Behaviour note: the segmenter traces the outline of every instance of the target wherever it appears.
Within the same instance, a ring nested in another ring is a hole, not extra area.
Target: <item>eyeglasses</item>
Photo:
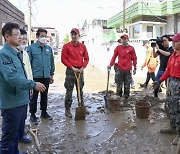
[[[12,34],[10,35],[20,36],[22,34],[19,33],[15,33],[17,34]]]

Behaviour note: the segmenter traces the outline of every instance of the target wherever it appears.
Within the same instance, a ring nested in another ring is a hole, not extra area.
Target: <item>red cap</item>
[[[171,41],[179,42],[180,40],[180,33],[178,33],[174,36],[169,38],[170,42]]]
[[[71,33],[74,32],[75,32],[75,33],[80,35],[80,33],[78,29],[77,28],[73,28],[71,31]]]
[[[128,35],[124,34],[121,36],[121,40],[123,38],[128,39]]]

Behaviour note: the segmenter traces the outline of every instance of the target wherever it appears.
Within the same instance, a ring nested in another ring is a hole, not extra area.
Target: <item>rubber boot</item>
[[[65,116],[69,118],[72,118],[72,113],[71,115],[70,109],[66,109],[65,112]]]
[[[178,133],[175,138],[171,144],[177,146],[179,141],[180,136],[179,135]]]
[[[172,127],[168,127],[170,128],[164,128],[160,129],[160,131],[159,132],[163,134],[177,134],[176,129]]]
[[[124,100],[124,107],[129,107],[130,106],[128,97],[125,97]]]
[[[15,144],[13,143],[5,145],[1,144],[3,143],[1,141],[0,148],[0,154],[16,154],[14,152]]]

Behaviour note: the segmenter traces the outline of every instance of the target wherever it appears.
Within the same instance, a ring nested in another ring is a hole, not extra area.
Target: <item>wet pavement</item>
[[[164,126],[168,126],[169,121],[164,110],[165,89],[160,95],[161,99],[159,100],[153,98],[152,86],[151,85],[146,89],[139,89],[139,83],[143,83],[144,79],[135,79],[136,84],[136,88],[132,90],[131,96],[129,101],[131,106],[125,107],[121,106],[119,111],[111,112],[104,108],[104,93],[98,93],[98,91],[103,91],[106,87],[106,74],[104,74],[92,66],[89,66],[85,72],[85,79],[84,96],[85,104],[90,112],[90,114],[86,116],[86,120],[78,121],[74,120],[75,109],[77,106],[76,92],[74,90],[72,110],[73,118],[69,119],[64,116],[64,102],[65,90],[63,85],[65,74],[65,68],[56,58],[57,69],[56,67],[55,83],[50,86],[49,95],[48,112],[54,119],[50,121],[39,118],[39,125],[30,127],[38,129],[37,137],[41,146],[41,153],[44,154],[90,154],[156,154],[174,154],[176,147],[171,145],[171,143],[175,136],[173,135],[164,135],[157,132]],[[149,118],[145,119],[140,119],[136,118],[135,107],[135,102],[144,99],[152,104]],[[34,141],[30,144],[20,144],[21,151],[28,151],[28,153],[34,154],[38,153]],[[109,82],[113,83],[114,79],[112,74]],[[29,124],[29,112],[26,124]],[[110,90],[115,91],[115,87],[110,87]],[[37,116],[40,116],[40,112],[38,108]]]
[[[167,121],[166,115],[163,109],[163,100],[158,102],[151,97],[147,98],[151,100],[152,106],[150,111],[150,115],[148,119],[140,119],[136,118],[134,104],[139,98],[134,99],[135,95],[130,98],[131,107],[122,107],[119,111],[111,112],[104,108],[104,100],[102,94],[84,94],[85,101],[90,114],[86,116],[86,120],[79,121],[75,121],[73,116],[73,119],[66,118],[64,115],[64,94],[50,94],[49,101],[49,106],[48,111],[53,116],[53,120],[51,121],[40,119],[40,124],[37,126],[31,126],[34,128],[38,128],[38,138],[41,145],[42,153],[52,154],[69,153],[78,153],[82,154],[89,153],[100,154],[98,153],[107,154],[173,154],[176,148],[175,146],[171,146],[171,142],[175,136],[173,135],[163,135],[158,132],[160,128],[164,125],[168,124],[168,119]],[[26,150],[30,153],[36,153],[36,147],[33,143],[26,146],[22,144],[21,145],[22,150]],[[72,108],[72,113],[74,115],[77,102],[76,95],[73,95],[74,102]],[[142,92],[136,92],[136,95],[140,93]]]

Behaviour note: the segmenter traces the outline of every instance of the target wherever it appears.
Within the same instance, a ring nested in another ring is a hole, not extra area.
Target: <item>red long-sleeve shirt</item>
[[[160,79],[162,81],[163,81],[169,78],[169,77],[180,78],[180,50],[177,54],[177,52],[175,52],[170,56],[167,66],[167,67],[165,72]]]
[[[76,67],[81,67],[85,68],[87,65],[89,61],[89,58],[87,50],[84,44],[83,44],[79,42],[78,43],[76,47],[75,44],[72,42],[70,42],[68,43],[63,46],[61,58],[62,63],[69,68]]]
[[[120,45],[116,47],[114,51],[114,54],[111,60],[110,65],[113,66],[115,62],[117,55],[118,57],[118,68],[121,70],[128,71],[132,70],[132,64],[135,68],[137,64],[137,59],[135,51],[133,47],[129,45],[128,46],[124,46]]]

